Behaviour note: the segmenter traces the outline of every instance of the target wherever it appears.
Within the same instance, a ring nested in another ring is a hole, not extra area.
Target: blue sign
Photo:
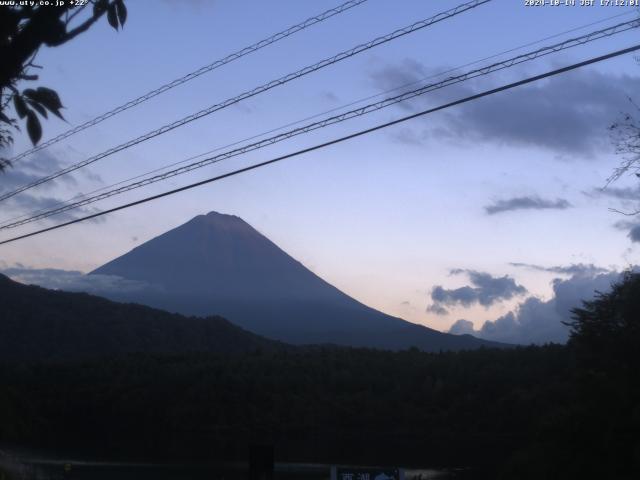
[[[404,480],[404,471],[398,468],[372,467],[351,467],[331,466],[331,480]]]

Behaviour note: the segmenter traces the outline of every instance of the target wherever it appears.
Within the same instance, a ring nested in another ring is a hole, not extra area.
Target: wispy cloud
[[[571,275],[588,275],[592,276],[596,274],[608,272],[610,270],[600,267],[598,267],[592,264],[573,264],[562,266],[544,266],[526,263],[512,262],[509,265],[520,268],[525,268],[530,270],[541,271],[558,274]]]
[[[8,192],[33,182],[51,173],[64,168],[64,164],[58,156],[46,151],[40,151],[16,163],[0,175],[0,193]],[[77,190],[78,182],[73,175],[63,175],[51,181],[29,190],[20,193],[8,199],[6,203],[8,212],[15,216],[22,214],[33,213],[54,208],[58,206],[67,199],[58,198],[51,195],[50,191],[62,188],[70,188]],[[96,212],[98,209],[83,207],[59,214],[49,218],[58,221],[67,221]],[[102,184],[102,180],[100,176],[94,173],[81,171],[82,176],[93,183]],[[96,219],[93,221],[104,221],[104,219]]]
[[[20,160],[7,169],[3,175],[0,185],[0,193],[4,193],[15,189],[24,185],[35,181],[46,175],[64,168],[64,163],[55,155],[46,151],[39,151],[21,160]],[[76,181],[72,175],[64,175],[43,185],[39,188],[47,190],[59,185],[65,184],[72,186],[78,185]]]
[[[521,197],[516,197],[508,199],[498,200],[492,204],[484,207],[487,214],[490,215],[512,211],[521,210],[543,210],[548,209],[563,210],[571,207],[572,205],[565,199],[557,199],[553,200],[545,199],[535,196],[525,196]]]
[[[591,197],[607,197],[627,201],[640,201],[640,187],[608,187],[606,188],[595,188],[583,192],[584,195]]]
[[[333,92],[328,90],[325,90],[320,93],[320,95],[322,99],[331,103],[336,103],[340,102],[340,98]]]
[[[29,285],[37,285],[49,289],[99,294],[128,292],[145,290],[158,288],[144,282],[125,279],[114,275],[86,275],[81,272],[56,269],[35,269],[20,265],[9,268],[4,268],[1,273],[18,282]]]

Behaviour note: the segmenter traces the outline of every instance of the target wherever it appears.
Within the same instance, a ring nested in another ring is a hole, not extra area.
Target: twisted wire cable
[[[640,20],[636,19],[619,24],[529,52],[464,73],[460,75],[449,77],[442,81],[428,84],[416,89],[336,115],[291,130],[190,164],[167,172],[125,185],[121,187],[46,211],[27,218],[0,226],[0,230],[18,227],[39,220],[84,206],[139,188],[216,163],[281,142],[290,138],[371,113],[442,88],[500,71],[538,58],[624,32],[640,26]]]
[[[55,230],[139,205],[218,181],[279,162],[348,141],[404,122],[476,100],[560,74],[616,57],[640,50],[640,43],[630,47],[619,50],[537,75],[529,77],[437,106],[359,131],[277,157],[203,180],[128,203],[59,224],[0,241],[0,245],[7,244]]]
[[[10,159],[12,163],[61,141],[75,134],[98,124],[114,116],[176,87],[243,57],[286,38],[305,29],[346,11],[367,1],[368,0],[350,0],[336,7],[311,17],[300,23],[275,34],[254,44],[237,51],[170,82],[94,118],[86,122],[76,126],[40,144],[29,149]]]
[[[331,65],[398,38],[412,33],[475,8],[493,0],[473,0],[418,22],[342,52],[338,54],[267,83],[217,104],[211,106],[117,146],[77,163],[4,194],[0,195],[0,202],[25,191],[96,162],[104,158],[148,140],[235,104],[241,101],[254,96]]]
[[[118,186],[188,162],[215,152],[238,145],[313,119],[354,106],[366,101],[381,97],[392,92],[403,90],[411,86],[420,84],[427,80],[441,77],[445,75],[501,56],[531,46],[589,27],[606,22],[612,19],[635,14],[631,11],[620,13],[539,39],[477,60],[433,74],[426,76],[414,81],[371,95],[350,102],[271,129],[244,138],[183,159],[122,180],[112,184],[103,186],[86,193],[79,193],[68,199],[59,201],[52,206],[13,216],[3,221],[0,230],[4,224],[44,212],[50,209],[67,204],[77,198],[84,198],[102,191],[108,190]]]

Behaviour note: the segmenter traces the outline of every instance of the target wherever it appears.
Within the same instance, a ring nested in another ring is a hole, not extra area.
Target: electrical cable
[[[99,212],[56,225],[18,236],[0,241],[0,245],[7,244],[102,216],[188,190],[272,164],[349,140],[419,117],[469,102],[546,78],[629,53],[640,50],[640,44],[616,51],[597,57],[517,81],[432,108],[428,109],[385,123],[300,150],[223,174],[155,195]]]
[[[286,38],[307,28],[346,11],[367,1],[368,0],[350,0],[338,6],[311,17],[300,23],[284,30],[202,67],[181,77],[163,85],[149,92],[64,132],[51,139],[29,149],[8,160],[13,163],[35,152],[39,151],[90,127],[97,125],[105,120],[142,103],[163,93],[220,67]]]
[[[473,0],[403,28],[394,31],[386,35],[378,37],[364,44],[359,45],[343,52],[267,83],[217,104],[212,105],[188,116],[159,128],[77,163],[73,164],[54,173],[6,193],[0,194],[0,202],[25,191],[48,182],[68,173],[72,172],[102,159],[177,128],[264,92],[316,71],[403,36],[410,34],[484,4],[493,0]]]
[[[560,51],[614,35],[640,26],[640,20],[632,20],[604,29],[596,31],[530,52],[526,53],[456,76],[448,78],[440,82],[429,84],[408,92],[318,121],[292,130],[203,160],[96,195],[33,215],[28,218],[0,225],[0,230],[14,228],[99,201],[179,175],[252,151],[286,140],[292,137],[342,122],[354,118],[365,115],[430,92],[465,81],[492,73]]]

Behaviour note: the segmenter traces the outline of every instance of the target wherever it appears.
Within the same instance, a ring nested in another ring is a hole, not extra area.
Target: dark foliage
[[[0,297],[2,304],[0,315],[0,361],[44,361],[94,358],[135,352],[158,353],[209,352],[224,353],[245,353],[260,349],[268,350],[283,348],[283,344],[265,339],[233,325],[221,317],[196,318],[184,316],[133,304],[121,304],[83,293],[57,292],[34,286],[25,286],[0,275]]]
[[[608,460],[600,464],[596,461],[588,462],[590,471],[605,473],[611,478],[637,478],[640,474],[640,274],[627,272],[622,281],[613,286],[609,293],[601,293],[592,301],[585,302],[583,308],[575,309],[569,345],[576,360],[577,387],[580,395],[580,408],[573,421],[581,426],[582,434],[578,441],[584,458],[604,458]],[[636,476],[628,475],[632,469]]]
[[[42,68],[33,62],[41,46],[54,47],[62,45],[88,30],[93,24],[106,14],[108,22],[116,31],[125,24],[127,12],[124,0],[89,0],[84,6],[75,6],[69,1],[56,5],[42,5],[38,2],[24,2],[11,6],[0,6],[0,97],[0,147],[5,147],[13,143],[12,130],[19,129],[18,119],[11,117],[8,108],[10,104],[20,120],[24,120],[27,132],[31,141],[35,145],[41,140],[42,128],[38,114],[46,119],[50,112],[63,120],[61,110],[63,106],[56,92],[47,87],[28,88],[21,91],[17,88],[20,81],[38,81],[38,75],[33,73],[33,69]],[[79,23],[74,20],[88,5],[92,5],[91,13]],[[0,159],[0,172],[9,165],[7,159]]]
[[[11,366],[0,371],[3,386],[3,438],[35,446],[90,448],[101,455],[146,457],[160,459],[181,457],[231,460],[241,458],[250,443],[275,443],[279,459],[378,463],[455,464],[487,465],[499,461],[527,442],[530,435],[540,427],[541,416],[533,413],[542,405],[551,406],[568,394],[564,389],[566,350],[560,346],[503,351],[489,350],[462,353],[430,354],[417,351],[391,352],[360,349],[319,348],[233,356],[198,354],[183,356],[161,356],[139,355],[119,359],[77,364]]]
[[[156,459],[187,458],[234,460],[243,457],[250,443],[274,443],[279,460],[473,466],[494,471],[490,478],[547,479],[600,478],[639,479],[639,421],[638,332],[639,276],[630,274],[610,292],[576,310],[570,344],[510,349],[482,349],[466,352],[426,353],[413,349],[400,352],[324,347],[253,351],[243,355],[196,353],[173,355],[138,354],[118,358],[59,364],[13,363],[0,366],[0,441],[85,452],[103,456]]]

